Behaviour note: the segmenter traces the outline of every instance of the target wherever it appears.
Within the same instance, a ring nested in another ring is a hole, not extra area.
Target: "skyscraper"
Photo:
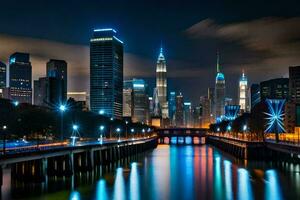
[[[7,72],[6,68],[6,65],[2,62],[0,60],[0,99],[3,95],[3,90],[6,86],[6,70]]]
[[[28,53],[21,53],[17,52],[13,54],[12,54],[9,59],[9,87],[7,93],[8,98],[21,103],[32,103],[32,68],[30,60],[30,57]]]
[[[289,91],[289,78],[275,78],[277,79],[273,79],[261,82],[260,85],[260,94],[261,100],[272,99],[288,99]]]
[[[183,127],[184,123],[184,101],[182,93],[178,93],[180,94],[176,96],[176,110],[175,117],[176,127]]]
[[[55,85],[58,87],[63,87],[61,88],[57,88],[55,89],[61,91],[60,95],[61,94],[63,96],[58,96],[58,102],[56,103],[65,103],[67,99],[67,62],[63,60],[50,59],[47,63],[46,67],[47,73],[47,77],[55,78],[63,82],[61,86],[61,84]]]
[[[125,82],[124,80],[123,97],[123,117],[132,117],[133,109],[133,91],[132,80],[126,80]]]
[[[203,128],[208,128],[211,122],[212,122],[211,118],[210,105],[211,101],[210,100],[207,96],[201,96],[200,99],[200,105],[201,109],[200,116],[200,126]]]
[[[96,29],[93,31],[93,35],[90,41],[90,103],[91,111],[95,112],[100,113],[106,116],[120,119],[122,117],[123,77],[123,42],[116,37],[117,32],[113,29]]]
[[[176,104],[176,92],[170,92],[168,105],[169,107],[169,114],[170,124],[173,125],[175,121]]]
[[[165,58],[163,54],[163,48],[161,48],[160,51],[157,62],[156,73],[156,87],[158,91],[158,96],[162,111],[162,118],[168,118],[168,111],[167,92],[167,73],[166,62]]]
[[[184,102],[184,126],[188,128],[192,128],[192,107],[191,102]]]
[[[292,101],[290,102],[300,103],[300,66],[291,66],[293,67],[289,67],[289,99]]]
[[[216,121],[220,121],[224,116],[225,110],[225,78],[224,74],[220,72],[219,58],[219,54],[217,54],[217,72],[215,86],[215,99],[214,103],[215,107],[215,117]]]
[[[241,77],[239,81],[239,93],[238,91],[239,99],[239,103],[241,112],[247,112],[248,110],[247,102],[248,100],[248,96],[247,98],[248,92],[248,84],[247,77],[246,77],[244,72],[243,72]]]
[[[146,86],[147,88],[145,81],[142,79],[134,79],[132,80],[133,84],[133,108],[132,121],[135,122],[139,122],[148,124],[148,115],[149,109],[148,96],[146,92]]]

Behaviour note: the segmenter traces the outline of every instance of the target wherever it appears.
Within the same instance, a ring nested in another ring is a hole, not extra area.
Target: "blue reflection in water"
[[[194,183],[193,179],[194,175],[194,167],[193,162],[194,157],[193,156],[194,152],[194,148],[192,146],[188,146],[185,148],[184,157],[185,158],[183,158],[185,162],[182,164],[184,164],[184,168],[181,170],[185,170],[185,180],[183,187],[184,187],[184,199],[195,199],[193,198],[194,194]],[[198,169],[196,170],[201,170],[199,169]]]
[[[231,162],[227,160],[224,161],[225,171],[225,187],[226,195],[226,199],[230,200],[233,199],[232,188],[232,177],[231,166]]]
[[[215,168],[215,172],[214,181],[215,185],[214,192],[216,196],[215,200],[216,199],[222,199],[222,182],[221,165],[221,159],[218,155],[215,159],[215,164],[214,162]]]
[[[186,144],[192,144],[192,138],[190,137],[186,137],[185,140],[186,140]]]
[[[179,144],[183,144],[184,142],[184,137],[178,137],[178,142]]]
[[[104,200],[108,199],[107,192],[106,183],[104,179],[101,179],[97,184],[96,196],[98,200],[100,200],[98,199]]]
[[[130,181],[130,199],[133,200],[139,200],[140,198],[139,181],[138,167],[136,162],[135,162],[131,164]]]
[[[122,200],[126,198],[125,195],[126,195],[125,190],[125,183],[123,175],[123,170],[122,168],[118,168],[116,174],[115,182],[114,186],[113,199],[118,200]]]
[[[177,137],[171,137],[171,142],[169,143],[173,144],[177,144]]]
[[[76,191],[72,191],[70,195],[70,198],[68,199],[73,200],[80,200],[80,193]]]
[[[238,199],[243,200],[251,200],[253,199],[253,195],[251,185],[248,171],[245,169],[242,168],[238,169]]]
[[[283,199],[282,197],[280,183],[279,185],[279,180],[277,174],[278,173],[274,170],[267,170],[265,174],[266,174],[266,180],[265,185],[266,189],[265,190],[265,199],[268,200],[278,200]]]

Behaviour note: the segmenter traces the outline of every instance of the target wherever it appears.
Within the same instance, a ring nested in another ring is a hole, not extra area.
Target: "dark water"
[[[129,199],[134,200],[143,199],[219,199],[239,199],[243,200],[252,199],[266,199],[270,200],[285,199],[300,199],[300,165],[281,162],[274,163],[268,162],[253,162],[239,161],[215,148],[207,145],[201,146],[171,146],[163,145],[124,167],[117,167],[108,173],[103,172],[103,169],[99,169],[95,172],[88,174],[82,174],[72,178],[61,179],[49,179],[47,183],[41,184],[13,184],[14,186],[7,184],[2,188],[2,198],[9,199],[53,199],[55,200],[66,199],[78,200],[83,199]]]

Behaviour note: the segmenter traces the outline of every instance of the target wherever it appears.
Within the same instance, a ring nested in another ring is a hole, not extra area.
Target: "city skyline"
[[[0,15],[7,14],[3,19],[7,19],[3,24],[10,23],[10,27],[20,27],[0,29],[0,37],[3,44],[0,48],[2,52],[0,59],[6,63],[7,57],[16,50],[30,53],[34,72],[33,79],[40,77],[44,72],[44,62],[50,58],[67,60],[70,67],[70,84],[69,91],[83,91],[88,89],[88,42],[93,28],[100,28],[111,27],[116,28],[126,43],[124,69],[125,78],[145,78],[151,87],[155,85],[155,63],[161,40],[166,51],[166,58],[168,62],[168,76],[172,90],[185,91],[185,96],[194,103],[202,95],[206,93],[206,88],[212,86],[211,80],[214,76],[215,51],[219,49],[225,76],[229,76],[228,85],[234,85],[238,82],[241,66],[249,78],[249,85],[273,77],[288,76],[288,67],[299,63],[299,59],[294,53],[298,48],[298,43],[288,46],[288,41],[296,39],[299,27],[297,12],[291,5],[284,14],[278,6],[273,6],[266,10],[269,4],[263,3],[255,15],[250,13],[251,8],[255,8],[257,2],[253,2],[247,9],[238,3],[233,5],[229,3],[226,7],[216,9],[216,14],[210,14],[206,12],[200,12],[193,17],[184,17],[187,10],[210,9],[214,7],[211,3],[204,3],[203,8],[197,3],[193,3],[179,13],[177,19],[181,19],[179,24],[175,24],[166,13],[165,3],[159,7],[158,16],[153,16],[153,19],[149,20],[149,12],[143,13],[141,19],[135,20],[136,13],[130,11],[130,9],[142,9],[145,5],[155,10],[156,6],[149,2],[147,5],[135,4],[135,8],[129,8],[125,5],[124,9],[118,8],[110,13],[106,12],[99,14],[83,12],[85,18],[77,20],[77,16],[71,20],[64,17],[65,22],[69,25],[67,30],[58,34],[56,30],[66,29],[59,23],[54,25],[44,14],[38,21],[42,20],[45,26],[37,25],[30,21],[26,24],[29,28],[35,26],[30,32],[22,29],[23,25],[4,11]],[[246,28],[252,29],[257,26],[265,28],[262,33],[255,30],[250,31],[254,34],[241,37],[232,30]],[[36,4],[31,8],[32,2],[28,1],[25,5],[21,2],[13,9],[28,8],[28,10],[37,9],[44,11],[42,5]],[[69,15],[62,11],[67,9],[67,4],[63,2],[58,4],[61,10],[56,17]],[[199,90],[199,94],[195,95],[187,85],[204,85]],[[244,13],[241,17],[230,17],[226,14],[232,10]],[[85,6],[94,11],[90,6],[83,3],[76,3],[69,8],[74,11],[80,6]],[[229,97],[237,98],[237,86],[228,91]],[[262,69],[269,70],[268,78],[264,78],[258,73]],[[176,2],[168,7],[171,12],[180,7],[180,3]],[[276,48],[271,44],[275,37],[280,39],[278,44],[280,48]],[[141,28],[141,20],[150,25],[145,29]],[[117,20],[115,14],[129,16]],[[12,3],[6,2],[4,6],[10,10]],[[93,1],[91,4],[96,8],[100,5]],[[132,31],[136,32],[140,37],[133,37]],[[112,4],[106,3],[104,7],[110,8]],[[290,53],[288,57],[283,51],[285,49]],[[26,20],[30,19],[32,15],[28,13]],[[257,41],[262,42],[262,46],[257,46]],[[206,35],[214,30],[216,34]],[[270,35],[265,42],[266,33]],[[271,48],[270,53],[265,47]],[[292,3],[296,8],[297,3]],[[80,60],[77,55],[82,55]],[[284,33],[279,32],[283,29]]]

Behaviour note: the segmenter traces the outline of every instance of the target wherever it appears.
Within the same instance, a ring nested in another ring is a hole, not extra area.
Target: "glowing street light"
[[[70,138],[71,138],[71,144],[74,146],[76,142],[76,139],[79,138],[79,134],[78,129],[79,131],[79,126],[77,124],[73,124],[72,126],[72,130],[73,130],[72,134]]]
[[[227,131],[229,131],[230,132],[232,128],[229,124],[227,127]]]
[[[121,129],[119,128],[117,128],[116,131],[118,134],[118,142],[122,141],[120,139],[120,135]]]
[[[18,107],[17,106],[19,105],[19,101],[13,101],[14,106]]]
[[[218,126],[217,131],[218,132],[220,132],[220,128]]]
[[[245,125],[244,124],[243,129],[244,132],[247,131],[247,125]]]
[[[101,145],[103,142],[103,132],[105,128],[102,124],[99,128],[100,130],[100,138],[98,139],[100,142]]]
[[[61,140],[63,140],[63,115],[66,110],[67,110],[67,106],[63,104],[60,104],[58,108],[61,114],[61,128],[60,132],[61,136]]]
[[[113,121],[115,119],[112,117],[111,116],[110,121]]]
[[[74,131],[78,131],[79,127],[78,125],[74,124],[72,127],[72,128]]]
[[[65,112],[66,110],[66,106],[65,105],[61,105],[60,104],[59,109],[61,112]]]

